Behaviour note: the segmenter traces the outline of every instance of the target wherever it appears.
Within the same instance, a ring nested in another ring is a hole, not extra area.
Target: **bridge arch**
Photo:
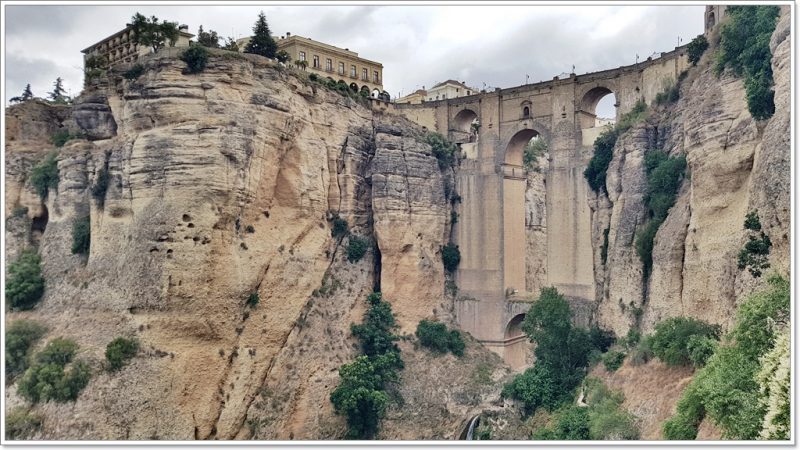
[[[616,101],[615,106],[619,106],[619,100],[613,89],[604,85],[600,85],[589,88],[581,97],[578,108],[579,112],[579,123],[581,129],[591,128],[595,127],[595,122],[597,115],[596,111],[598,104],[604,98],[608,95],[614,95]]]
[[[506,140],[502,163],[508,165],[519,166],[523,166],[523,155],[525,147],[531,139],[538,137],[543,139],[549,143],[549,134],[544,127],[533,124],[529,121],[525,121],[522,128],[515,132]]]
[[[456,114],[453,120],[453,126],[452,128],[454,131],[469,132],[471,131],[471,125],[474,121],[478,119],[478,114],[470,109],[463,109]]]
[[[504,361],[515,370],[522,369],[530,364],[532,352],[532,346],[527,336],[522,330],[521,325],[526,315],[524,313],[518,314],[511,318],[506,327],[504,337]]]

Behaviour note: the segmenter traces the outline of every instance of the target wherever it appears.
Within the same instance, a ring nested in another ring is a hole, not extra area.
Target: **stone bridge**
[[[459,144],[466,156],[457,174],[456,189],[462,200],[458,207],[459,219],[455,227],[455,242],[459,245],[462,259],[456,275],[460,296],[456,304],[456,314],[460,327],[504,357],[508,363],[517,368],[526,365],[529,344],[523,336],[519,324],[536,294],[526,286],[526,252],[544,253],[546,274],[540,285],[555,287],[576,305],[584,305],[583,321],[587,321],[595,300],[595,290],[589,188],[582,174],[593,152],[592,144],[603,128],[596,125],[595,109],[601,98],[611,93],[616,97],[617,116],[629,111],[639,99],[650,103],[689,66],[683,46],[637,64],[561,79],[486,92],[475,95],[414,105],[396,104],[390,109],[425,127],[443,134]],[[529,249],[526,240],[525,194],[528,174],[523,166],[523,149],[530,139],[538,135],[548,143],[549,167],[545,174],[546,248]]]

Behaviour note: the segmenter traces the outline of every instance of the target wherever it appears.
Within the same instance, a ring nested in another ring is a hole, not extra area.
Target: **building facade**
[[[383,64],[359,57],[357,52],[341,48],[287,32],[284,36],[276,39],[277,51],[285,51],[290,55],[289,64],[293,65],[298,61],[304,61],[306,65],[305,70],[321,77],[344,82],[350,86],[354,91],[368,91],[372,97],[386,96],[383,86]],[[251,37],[237,40],[241,52],[244,50]]]
[[[726,14],[726,5],[707,5],[704,16],[705,22],[704,24],[705,32],[704,34],[708,35],[711,30],[721,21]]]
[[[420,89],[411,94],[401,97],[395,100],[396,103],[415,104],[419,104],[423,102],[427,97],[427,93],[424,89]]]
[[[88,47],[81,52],[84,54],[84,61],[93,56],[105,58],[108,63],[109,67],[120,64],[130,64],[136,61],[141,56],[148,54],[153,50],[150,47],[137,45],[134,41],[134,34],[133,29],[129,23],[124,29]],[[191,39],[194,35],[188,32],[188,25],[180,25],[178,40],[175,42],[174,47],[188,47]]]
[[[477,94],[479,91],[466,85],[465,82],[460,82],[451,79],[437,84],[428,90],[422,89],[396,100],[396,103],[415,104],[419,104],[428,101],[433,101],[450,99]]]

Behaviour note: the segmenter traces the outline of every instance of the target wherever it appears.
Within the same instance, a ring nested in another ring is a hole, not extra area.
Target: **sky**
[[[703,5],[518,5],[508,6],[484,5],[264,5],[252,4],[232,6],[190,5],[5,5],[4,12],[5,52],[4,57],[5,101],[19,94],[29,82],[35,95],[45,97],[57,77],[63,77],[66,89],[73,95],[79,94],[83,79],[81,50],[123,28],[136,12],[189,25],[189,31],[196,34],[198,26],[217,31],[220,36],[240,38],[249,35],[260,10],[264,10],[273,35],[280,36],[288,32],[356,51],[362,57],[383,63],[384,87],[394,98],[448,79],[456,79],[478,89],[506,88],[550,79],[575,67],[575,73],[580,74],[636,63],[637,53],[641,61],[655,52],[668,51],[703,32]],[[609,96],[598,107],[598,116],[613,117],[613,101]]]

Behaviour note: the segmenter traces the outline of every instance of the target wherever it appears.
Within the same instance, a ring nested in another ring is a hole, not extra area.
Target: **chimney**
[[[291,35],[291,33],[290,32],[286,32],[286,37],[292,36]]]
[[[179,27],[179,31],[188,31],[188,25],[184,24],[181,24]]]

